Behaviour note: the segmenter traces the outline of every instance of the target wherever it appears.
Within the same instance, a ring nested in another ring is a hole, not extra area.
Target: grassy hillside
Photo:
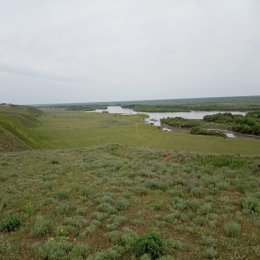
[[[35,126],[39,125],[38,117],[43,114],[41,111],[35,108],[30,107],[26,106],[4,105],[0,105],[0,152],[7,151],[11,151],[28,149],[33,148],[40,148],[40,139],[33,135],[32,130]]]
[[[51,260],[62,259],[115,260],[134,259],[152,259],[148,255],[156,256],[165,255],[159,259],[259,259],[260,195],[259,191],[260,157],[247,157],[224,155],[200,155],[143,149],[135,149],[127,146],[110,145],[94,148],[85,148],[45,151],[30,151],[7,154],[0,158],[0,207],[1,211],[0,232],[0,259],[47,259]]]

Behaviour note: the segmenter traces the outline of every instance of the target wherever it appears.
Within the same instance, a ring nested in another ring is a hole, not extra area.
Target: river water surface
[[[97,109],[92,112],[105,112],[119,114],[126,115],[145,114],[149,116],[150,117],[145,119],[145,122],[159,127],[161,126],[160,119],[170,117],[180,117],[188,119],[203,119],[203,117],[207,115],[211,115],[219,113],[231,113],[235,115],[245,115],[246,113],[247,112],[233,111],[200,111],[180,112],[137,112],[132,109],[123,108],[120,106],[108,106],[106,110]]]

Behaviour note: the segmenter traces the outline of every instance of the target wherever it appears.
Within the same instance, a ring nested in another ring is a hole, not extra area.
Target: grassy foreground
[[[126,146],[108,145],[94,148],[84,148],[44,151],[29,151],[6,154],[0,157],[0,166],[1,219],[0,226],[0,259],[119,259],[150,259],[151,250],[158,252],[162,259],[238,259],[253,260],[259,259],[260,195],[259,187],[260,157],[250,157],[215,155],[199,155],[184,153],[157,151],[145,149],[137,149]],[[152,230],[159,240],[150,240],[143,236]],[[140,244],[144,245],[145,251],[140,250]]]

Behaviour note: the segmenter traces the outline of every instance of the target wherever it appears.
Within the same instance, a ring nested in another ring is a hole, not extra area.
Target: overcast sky
[[[220,96],[260,95],[260,0],[254,0],[96,0],[0,0],[0,102],[10,102],[20,104],[103,101],[157,99]]]

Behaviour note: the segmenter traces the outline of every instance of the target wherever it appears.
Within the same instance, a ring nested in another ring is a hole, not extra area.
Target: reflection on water
[[[235,133],[229,132],[225,132],[226,136],[229,138],[234,138],[237,137],[233,134]]]
[[[134,109],[123,108],[120,106],[107,106],[109,107],[105,110],[109,113],[113,113],[127,115],[133,115],[138,113],[133,110]]]
[[[159,112],[161,113],[153,112],[136,112],[132,109],[123,108],[120,106],[108,106],[108,108],[104,110],[102,110],[98,109],[93,112],[104,112],[120,114],[125,115],[146,114],[150,117],[146,118],[145,121],[146,123],[151,124],[155,126],[161,126],[160,119],[170,117],[180,117],[188,119],[203,119],[203,117],[207,115],[211,115],[219,113],[231,113],[235,115],[245,115],[246,113],[247,112],[229,111],[200,111],[180,112]]]

